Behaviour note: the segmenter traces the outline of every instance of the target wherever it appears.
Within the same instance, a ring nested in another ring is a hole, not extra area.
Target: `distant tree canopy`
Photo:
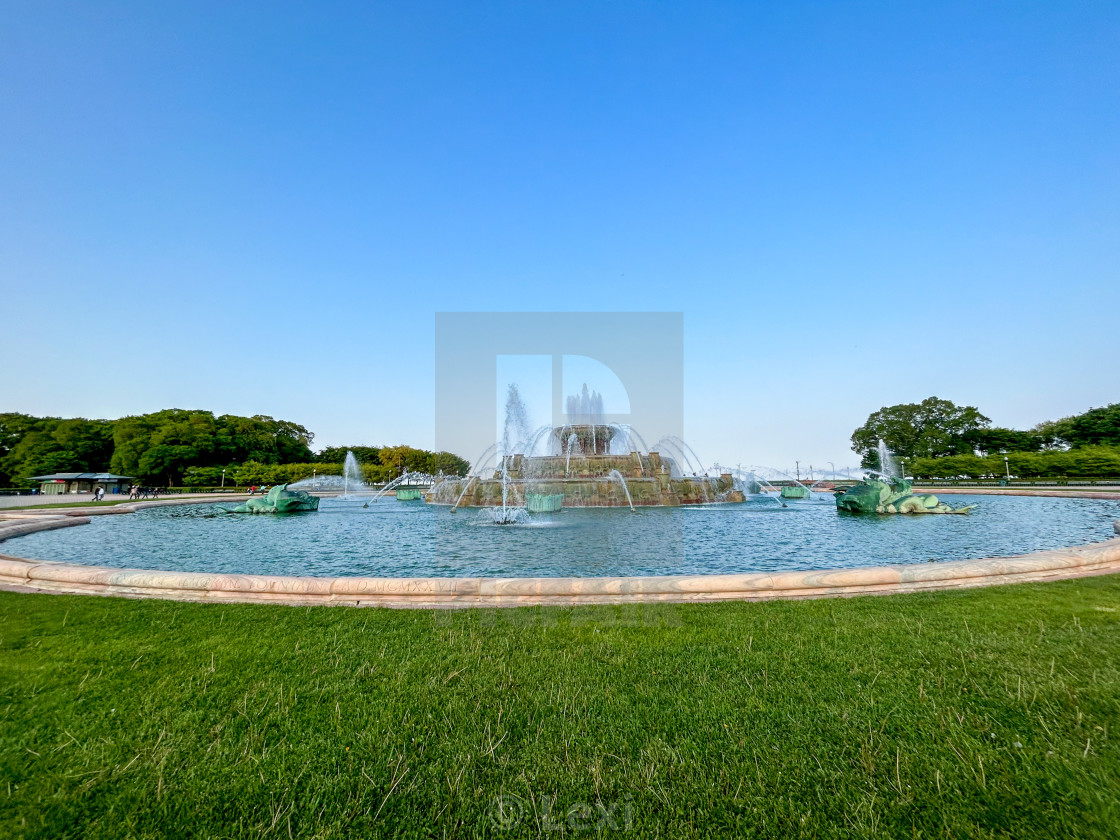
[[[1073,449],[1090,446],[1120,446],[1120,402],[1100,408],[1091,409],[1084,413],[1049,423],[1040,424],[1035,431],[1039,434],[1049,434],[1069,447]]]
[[[309,446],[314,436],[303,426],[261,415],[250,418],[227,415],[216,417],[211,412],[170,409],[147,415],[126,417],[114,422],[114,448],[109,468],[112,472],[146,478],[159,478],[161,483],[178,484],[189,467],[219,466],[251,460],[269,464],[310,461],[313,457]]]
[[[7,486],[14,481],[28,476],[63,471],[101,471],[107,467],[113,452],[113,425],[111,421],[80,419],[41,418],[15,413],[2,413],[0,417],[0,485]]]
[[[863,457],[864,466],[878,468],[877,444],[881,438],[890,450],[906,460],[915,474],[923,477],[986,476],[1001,474],[1004,454],[1018,453],[1019,457],[1008,457],[1009,470],[1022,477],[1112,475],[1116,472],[1114,449],[1120,449],[1120,402],[1055,421],[1046,421],[1029,430],[992,427],[988,418],[971,406],[960,407],[949,401],[931,397],[918,404],[903,404],[885,407],[869,416],[867,422],[852,433],[852,448]]]
[[[448,452],[432,452],[404,445],[377,447],[356,445],[352,446],[327,447],[315,457],[315,463],[343,465],[347,452],[352,452],[365,469],[380,467],[374,480],[391,479],[407,471],[434,474],[465,475],[471,466],[467,460]]]
[[[368,446],[355,445],[353,446],[337,446],[324,448],[314,459],[316,463],[331,464],[343,464],[348,452],[352,452],[361,463],[380,463],[380,448]]]
[[[1109,478],[1120,477],[1120,447],[1088,446],[1069,450],[1025,451],[1009,451],[1003,454],[991,454],[984,456],[969,454],[930,459],[920,458],[907,465],[907,473],[920,478],[1000,478],[1007,474],[1019,478]]]
[[[963,435],[963,440],[967,447],[966,451],[984,455],[1007,452],[1036,452],[1048,447],[1044,437],[1033,431],[1022,431],[1006,428],[992,427],[976,429]]]
[[[988,427],[991,421],[972,406],[960,407],[947,400],[931,397],[917,404],[901,404],[882,408],[870,415],[865,424],[854,431],[851,437],[853,450],[861,455],[865,466],[878,467],[877,447],[879,440],[883,440],[891,451],[902,458],[911,459],[918,457],[940,457],[970,452],[971,448],[965,436]]]
[[[330,447],[315,455],[310,448],[314,435],[299,424],[266,416],[243,417],[196,410],[170,409],[149,414],[106,420],[43,418],[17,413],[0,413],[0,486],[26,485],[30,476],[62,472],[113,472],[134,477],[142,482],[163,485],[218,485],[225,468],[227,484],[285,482],[319,473],[340,472],[347,452],[352,450],[362,464],[368,481],[391,479],[404,470],[465,475],[470,464],[452,453],[427,451],[407,446],[379,447]]]

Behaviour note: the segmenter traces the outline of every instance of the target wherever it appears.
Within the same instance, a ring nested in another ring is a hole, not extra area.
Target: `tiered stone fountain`
[[[559,443],[559,454],[544,456],[511,455],[505,458],[490,478],[472,477],[448,480],[432,488],[425,497],[428,502],[463,507],[503,506],[503,488],[508,503],[540,509],[542,498],[562,496],[563,507],[673,506],[745,501],[743,492],[736,488],[732,474],[683,476],[672,460],[655,451],[645,453],[611,454],[611,444],[617,428],[609,425],[583,424],[554,427],[552,434]],[[546,505],[554,509],[559,503],[555,500]]]

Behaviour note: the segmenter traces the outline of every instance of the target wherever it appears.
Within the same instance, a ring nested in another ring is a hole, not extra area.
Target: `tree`
[[[427,472],[430,465],[430,452],[404,445],[381,447],[379,451],[379,459],[382,465],[390,469],[390,478],[395,478],[407,471],[412,472]]]
[[[216,451],[217,431],[214,415],[210,412],[176,409],[169,409],[152,414],[122,418],[116,422],[114,430],[114,450],[112,462],[112,471],[146,480],[171,485],[180,483],[185,470],[191,466],[210,466],[221,461]]]
[[[1045,425],[1063,443],[1072,448],[1079,448],[1089,446],[1120,446],[1120,403],[1099,408],[1095,408],[1081,414],[1069,417]]]
[[[261,415],[252,418],[226,415],[217,418],[209,411],[170,409],[151,414],[124,418],[115,422],[112,463],[114,471],[169,485],[179,483],[189,467],[225,466],[232,463],[253,462],[267,465],[310,462],[312,456],[309,445],[314,435],[298,424]]]
[[[428,472],[434,475],[441,472],[445,475],[465,476],[470,468],[470,463],[461,457],[449,452],[442,451],[431,453]]]
[[[1037,452],[1043,448],[1045,440],[1042,436],[1031,431],[1021,431],[1009,428],[993,427],[991,428],[978,428],[964,434],[963,438],[968,444],[970,449],[983,455],[1012,452]]]
[[[0,415],[0,435],[4,440],[5,453],[0,457],[0,471],[8,482],[26,483],[31,476],[59,472],[99,472],[108,469],[112,453],[112,422],[102,420],[43,418],[30,418],[25,415]]]
[[[14,412],[0,413],[0,485],[7,485],[11,480],[11,471],[5,464],[6,458],[14,447],[28,434],[38,429],[44,419]]]
[[[313,459],[309,446],[315,436],[303,426],[288,421],[278,420],[266,415],[258,415],[250,418],[230,415],[217,417],[218,433],[222,448],[230,461],[255,461],[266,464],[308,462]]]
[[[971,448],[966,435],[979,429],[988,427],[991,421],[972,406],[958,406],[947,400],[931,397],[918,404],[901,404],[882,408],[869,416],[865,424],[854,431],[851,437],[853,450],[863,456],[865,461],[877,448],[879,440],[883,440],[893,453],[908,460],[920,457],[929,458],[971,453]]]
[[[197,410],[169,409],[149,414],[130,416],[112,421],[100,420],[43,418],[17,413],[0,413],[0,487],[14,482],[25,483],[30,475],[69,471],[84,472],[111,470],[153,484],[177,485],[184,482],[198,486],[220,481],[221,468],[227,468],[227,479],[243,485],[243,478],[252,477],[251,483],[279,483],[298,480],[315,473],[340,473],[348,449],[359,458],[367,481],[381,481],[398,476],[402,470],[431,473],[464,474],[470,465],[452,453],[434,453],[407,446],[385,448],[364,446],[329,447],[315,457],[310,450],[314,435],[300,424],[263,415],[243,417]],[[233,478],[233,471],[240,465],[246,468],[240,478]]]
[[[361,464],[380,464],[380,447],[355,445],[353,446],[341,446],[327,447],[315,456],[315,462],[329,464],[335,463],[340,464],[344,463],[347,453],[351,451]]]
[[[223,478],[223,467],[198,467],[192,466],[185,470],[182,481],[185,486],[220,486]],[[232,474],[226,478],[228,482],[233,487]]]

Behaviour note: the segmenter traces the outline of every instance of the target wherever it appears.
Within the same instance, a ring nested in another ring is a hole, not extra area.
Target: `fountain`
[[[602,413],[602,397],[584,387],[579,395],[567,399],[569,423],[553,427],[531,427],[515,386],[510,387],[502,440],[485,451],[465,478],[444,480],[424,496],[429,503],[461,507],[498,508],[495,522],[509,517],[512,510],[554,511],[564,507],[672,506],[708,504],[715,501],[742,502],[746,499],[728,471],[716,477],[700,473],[693,462],[699,459],[681,439],[672,437],[660,441],[671,454],[643,449],[640,436],[627,427],[614,423],[598,422]],[[550,454],[535,454],[540,443],[549,441]],[[677,459],[686,460],[692,474],[686,476]],[[624,489],[621,495],[610,490],[615,481]]]
[[[338,499],[349,500],[366,498],[373,490],[365,483],[360,463],[351,451],[347,451],[341,474],[326,474],[321,472],[312,477],[302,479],[289,485],[292,489],[338,493]]]
[[[739,491],[745,496],[759,497],[772,500],[781,508],[788,507],[781,499],[780,489],[765,478],[757,474],[754,469],[746,470],[737,467],[730,470],[733,477],[734,488]]]
[[[609,479],[613,480],[617,480],[622,487],[625,493],[628,504],[632,513],[635,511],[634,507],[625,478],[621,474],[617,469],[612,469],[608,476]]]
[[[351,485],[356,488],[365,486],[364,479],[358,460],[352,451],[348,451],[344,461],[343,474],[343,498],[351,498],[350,493]]]
[[[406,470],[397,478],[388,483],[374,495],[372,501],[376,503],[383,496],[406,480],[414,477],[416,475]]]

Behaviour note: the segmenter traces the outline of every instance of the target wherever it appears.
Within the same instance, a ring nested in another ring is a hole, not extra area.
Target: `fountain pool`
[[[724,505],[638,508],[561,509],[558,513],[525,515],[519,528],[495,527],[490,510],[461,510],[453,516],[448,507],[387,499],[370,506],[324,497],[316,514],[246,518],[227,512],[234,505],[200,504],[148,508],[126,516],[95,516],[88,525],[14,537],[3,543],[3,554],[34,560],[179,572],[340,577],[586,577],[729,574],[848,568],[1005,556],[1094,542],[1114,536],[1112,522],[1120,517],[1120,499],[1037,498],[987,495],[971,516],[871,517],[838,513],[832,504],[777,506],[769,497]],[[960,497],[968,504],[982,497]]]

